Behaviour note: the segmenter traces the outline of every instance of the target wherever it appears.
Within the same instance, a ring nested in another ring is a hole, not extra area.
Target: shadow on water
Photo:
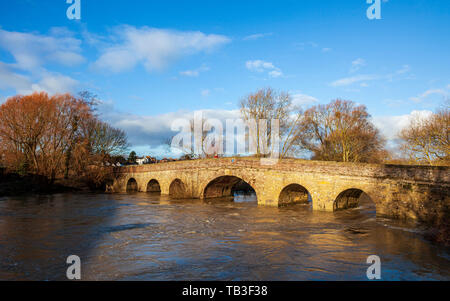
[[[142,224],[129,224],[116,226],[106,227],[105,227],[101,230],[108,233],[112,233],[117,232],[130,230],[147,228],[148,227],[152,225],[149,223],[144,223]]]
[[[424,238],[424,228],[415,222],[411,221],[399,220],[382,217],[376,215],[376,206],[368,196],[363,194],[359,200],[358,207],[341,211],[338,211],[333,214],[341,233],[349,242],[357,244],[358,246],[365,245],[370,246],[370,251],[375,255],[379,255],[385,268],[384,275],[384,280],[428,280],[435,279],[433,273],[444,277],[439,279],[449,279],[450,275],[450,263],[449,248],[444,246],[437,246],[431,243]],[[431,266],[434,272],[430,272]]]
[[[114,219],[117,211],[121,205],[116,203],[111,195],[87,194],[62,194],[58,195],[17,197],[7,198],[0,202],[0,254],[1,259],[0,266],[0,280],[66,280],[66,272],[68,265],[66,261],[68,256],[73,255],[79,256],[83,266],[83,261],[90,256],[91,252],[102,237],[103,231],[99,225],[109,225]],[[113,231],[119,231],[119,228],[108,228]]]

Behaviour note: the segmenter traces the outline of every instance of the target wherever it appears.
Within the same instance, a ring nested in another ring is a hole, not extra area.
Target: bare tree
[[[321,160],[349,162],[379,162],[386,156],[387,152],[384,148],[385,141],[370,120],[370,115],[368,114],[365,106],[358,106],[353,102],[338,99],[326,105],[317,105],[307,110],[302,118],[299,132],[298,143],[303,148],[313,153],[313,159]]]
[[[449,100],[435,113],[428,117],[415,116],[410,122],[408,126],[399,133],[399,137],[402,141],[401,148],[411,161],[415,163],[425,163],[430,165],[441,164],[450,164],[450,141],[449,137],[450,121],[450,111]]]
[[[107,155],[112,156],[123,155],[127,150],[130,145],[129,145],[127,141],[127,137],[124,131],[113,127],[106,123],[96,119],[93,119],[88,123],[87,128],[87,137],[89,140],[91,151],[93,154],[102,155],[102,156]]]
[[[297,125],[301,117],[301,112],[297,107],[293,106],[291,96],[286,92],[278,92],[271,88],[264,88],[250,94],[241,100],[240,111],[243,118],[246,121],[254,120],[256,123],[256,131],[250,138],[256,146],[256,156],[260,157],[266,155],[270,151],[266,147],[275,147],[271,144],[272,130],[271,121],[275,120],[279,120],[279,137],[281,146],[279,150],[275,150],[283,157],[292,154],[299,129]],[[260,127],[264,126],[265,130]],[[259,137],[262,133],[263,137]]]

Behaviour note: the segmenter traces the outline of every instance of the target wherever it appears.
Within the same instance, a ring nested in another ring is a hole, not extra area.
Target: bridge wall
[[[361,192],[366,193],[376,205],[377,214],[399,218],[406,218],[430,221],[434,221],[445,218],[449,214],[450,169],[446,167],[383,165],[345,163],[299,160],[281,160],[275,165],[262,165],[259,160],[248,158],[227,158],[204,160],[182,161],[159,164],[121,168],[115,172],[115,182],[107,189],[112,192],[125,192],[129,178],[133,178],[138,182],[138,191],[146,191],[148,182],[153,179],[159,182],[161,189],[161,194],[167,195],[171,194],[170,187],[174,180],[179,179],[184,185],[184,198],[204,198],[204,192],[209,183],[220,177],[232,176],[242,179],[253,187],[257,195],[258,203],[265,206],[281,206],[280,195],[283,189],[291,184],[298,184],[305,188],[311,196],[313,210],[332,211],[352,206],[359,197]]]

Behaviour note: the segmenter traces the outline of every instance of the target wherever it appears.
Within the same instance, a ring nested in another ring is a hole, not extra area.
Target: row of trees
[[[280,157],[296,157],[302,152],[307,152],[311,154],[312,159],[319,160],[351,162],[378,162],[386,158],[385,141],[376,128],[371,122],[366,107],[362,105],[357,105],[353,102],[339,99],[325,105],[316,105],[305,111],[292,104],[292,99],[288,93],[278,93],[270,88],[266,88],[249,95],[241,101],[241,115],[245,120],[256,119],[258,126],[260,120],[279,119],[281,144],[280,149]],[[258,146],[257,156],[262,156],[265,152]]]
[[[71,175],[78,178],[85,177],[97,184],[103,180],[104,174],[102,166],[113,156],[122,154],[128,147],[126,134],[121,130],[117,129],[102,121],[95,115],[95,96],[85,92],[76,97],[68,94],[50,96],[45,93],[36,93],[26,96],[13,96],[0,106],[0,156],[4,165],[10,170],[45,176],[52,182],[57,178],[63,176],[67,178]]]
[[[127,150],[128,146],[126,134],[99,119],[95,112],[96,102],[95,96],[83,91],[78,97],[67,94],[50,96],[45,93],[35,93],[31,95],[10,97],[0,108],[0,162],[10,170],[46,176],[52,182],[59,177],[85,177],[98,184],[104,179],[105,174],[103,166],[107,163],[115,163]],[[265,88],[249,95],[241,101],[240,108],[242,120],[256,120],[256,156],[265,156],[268,152],[259,136],[260,120],[279,120],[280,154],[282,158],[297,157],[306,152],[312,159],[347,162],[385,162],[392,157],[385,147],[385,140],[373,124],[365,106],[346,100],[337,100],[325,105],[316,105],[305,111],[293,105],[291,96],[287,93],[280,93],[270,88]],[[416,117],[399,135],[402,150],[405,160],[397,160],[405,163],[436,164],[450,164],[449,132],[450,124],[449,101],[435,113],[427,117]],[[268,123],[264,128],[267,137],[271,137],[271,127]],[[208,130],[202,133],[202,144],[207,140]],[[205,118],[202,122],[202,129],[207,122]],[[193,155],[187,151],[187,155],[190,159]],[[191,121],[191,131],[195,126]],[[204,151],[203,156],[210,152]]]
[[[386,150],[386,141],[371,121],[371,117],[364,105],[358,105],[351,101],[337,99],[325,105],[316,105],[304,111],[292,104],[292,100],[288,93],[278,93],[270,88],[266,88],[249,95],[241,101],[241,114],[244,119],[256,118],[257,120],[275,118],[280,120],[280,136],[282,143],[280,153],[282,157],[296,157],[302,152],[308,152],[312,159],[319,160],[349,162],[369,162],[373,163],[388,162],[395,162],[411,164],[450,165],[450,145],[449,141],[450,117],[450,100],[446,101],[438,111],[426,117],[417,115],[398,135],[399,145],[399,152],[394,154]],[[258,151],[257,156],[262,154]]]
[[[316,105],[304,111],[292,104],[292,100],[288,93],[278,93],[270,88],[266,88],[249,95],[241,101],[241,114],[244,119],[279,119],[280,125],[280,136],[282,143],[280,151],[281,157],[296,157],[302,152],[308,152],[312,159],[319,160],[347,162],[369,162],[373,163],[388,162],[397,162],[411,164],[450,165],[450,145],[449,140],[450,118],[450,103],[448,99],[437,112],[425,117],[417,115],[398,135],[399,141],[399,153],[393,154],[386,149],[386,141],[371,121],[371,117],[364,105],[358,105],[351,101],[337,99],[325,105]],[[258,156],[265,154],[258,148]]]
[[[278,92],[271,88],[264,88],[248,95],[241,100],[240,105],[241,118],[247,122],[252,121],[256,128],[252,135],[247,132],[246,140],[252,139],[256,149],[255,156],[260,157],[266,156],[271,144],[271,120],[276,119],[279,123],[279,134],[280,146],[278,151],[281,158],[298,157],[306,154],[315,160],[337,161],[344,162],[362,162],[373,163],[390,162],[414,164],[449,164],[449,107],[448,102],[441,110],[427,118],[416,118],[399,134],[400,146],[400,152],[389,152],[386,148],[386,141],[372,121],[366,107],[347,100],[338,99],[324,105],[315,105],[304,111],[300,107],[293,105],[291,96],[285,92]],[[221,147],[225,137],[218,137],[219,143],[212,144],[208,143],[208,136],[212,131],[207,119],[202,119],[201,124],[203,131],[201,137],[202,153],[197,155],[204,157],[214,156],[214,148]],[[181,148],[189,158],[195,157],[194,151],[190,143],[186,149]],[[192,119],[189,125],[194,138],[194,123]]]

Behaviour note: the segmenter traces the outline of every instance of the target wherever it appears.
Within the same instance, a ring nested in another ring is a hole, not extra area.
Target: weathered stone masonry
[[[400,218],[407,218],[425,221],[433,221],[448,216],[450,203],[449,197],[450,179],[449,167],[383,165],[297,160],[280,160],[276,165],[264,165],[256,158],[223,158],[202,160],[182,161],[141,166],[123,167],[115,171],[115,180],[107,189],[111,192],[125,192],[127,188],[142,191],[157,191],[159,187],[162,195],[170,195],[175,198],[205,198],[231,195],[232,187],[241,179],[250,184],[257,194],[258,204],[268,206],[278,206],[298,202],[306,202],[309,192],[314,210],[332,211],[343,208],[354,206],[362,193],[366,193],[376,205],[377,214]]]

